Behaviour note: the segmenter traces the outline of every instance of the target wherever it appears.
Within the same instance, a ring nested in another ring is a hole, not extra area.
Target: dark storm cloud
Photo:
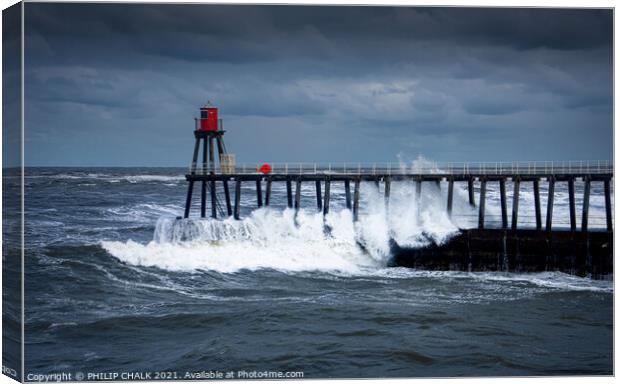
[[[548,48],[553,49],[590,49],[611,44],[612,15],[609,10],[432,8],[380,7],[238,6],[106,4],[35,4],[29,14],[29,32],[50,38],[68,45],[77,44],[83,49],[90,47],[91,54],[110,48],[163,56],[183,60],[212,60],[237,61],[258,60],[285,56],[289,54],[331,54],[330,46],[361,53],[370,47],[381,50],[384,46],[393,58],[400,58],[389,46],[398,42],[407,48],[408,42],[417,41],[463,43],[471,45],[497,45],[522,49]],[[264,49],[276,44],[280,49]]]
[[[27,158],[34,164],[185,164],[191,140],[191,119],[199,105],[212,98],[223,110],[229,143],[239,159],[388,161],[399,152],[412,158],[420,154],[447,160],[610,157],[612,153],[612,14],[611,10],[366,7],[331,7],[108,4],[26,4],[26,83],[28,139],[34,149]],[[574,142],[546,147],[554,136]],[[70,148],[96,146],[79,157]],[[125,143],[134,139],[143,143],[138,148]],[[303,148],[289,148],[301,139]]]

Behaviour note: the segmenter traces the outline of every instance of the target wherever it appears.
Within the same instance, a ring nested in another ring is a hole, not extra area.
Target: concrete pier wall
[[[426,270],[489,271],[526,272],[559,271],[580,276],[587,276],[599,279],[611,279],[613,275],[613,232],[607,231],[574,232],[570,231],[555,231],[551,232],[532,230],[472,229],[464,230],[443,245],[434,245],[420,249],[406,249],[394,243],[392,265]]]

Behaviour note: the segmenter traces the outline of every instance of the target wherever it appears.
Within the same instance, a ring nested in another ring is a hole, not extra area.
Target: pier
[[[519,194],[527,182],[531,184],[534,194],[536,230],[551,231],[553,224],[554,191],[557,183],[565,183],[569,192],[570,231],[588,231],[588,217],[591,186],[595,182],[603,186],[605,196],[606,230],[613,231],[613,225],[610,184],[613,178],[613,168],[610,162],[540,162],[518,163],[436,163],[424,168],[400,167],[396,165],[320,165],[299,163],[295,164],[274,164],[270,173],[266,174],[257,171],[258,167],[240,167],[229,173],[214,169],[192,166],[186,178],[190,185],[186,202],[185,217],[190,216],[193,183],[207,183],[214,192],[216,183],[222,183],[227,215],[239,219],[241,184],[255,186],[257,207],[269,206],[271,202],[271,191],[273,183],[286,183],[287,206],[297,210],[301,208],[300,191],[302,184],[309,183],[315,185],[317,209],[325,214],[329,213],[331,185],[340,183],[344,186],[347,209],[352,209],[355,220],[359,217],[360,183],[370,182],[383,191],[385,199],[389,203],[391,183],[395,181],[415,183],[418,196],[423,183],[447,184],[448,191],[446,205],[447,214],[452,215],[455,183],[461,183],[467,186],[470,205],[478,207],[478,229],[485,229],[486,188],[490,182],[499,185],[502,222],[501,229],[518,230]],[[577,229],[575,195],[575,181],[584,181],[583,204],[580,208],[582,217],[581,226]],[[548,182],[547,205],[544,210],[544,222],[542,215],[540,185]],[[506,182],[513,182],[512,206],[510,221],[508,216]],[[211,197],[211,217],[217,218],[217,198]],[[205,217],[205,201],[203,193],[201,204],[201,217]],[[235,198],[230,195],[229,183],[235,184]],[[479,183],[479,193],[476,199],[474,186]],[[234,209],[230,204],[234,199]]]
[[[213,219],[231,217],[240,221],[242,185],[250,185],[254,190],[257,208],[273,205],[272,191],[274,183],[283,183],[286,189],[286,207],[298,211],[302,208],[301,191],[303,185],[313,185],[316,192],[316,210],[329,215],[332,188],[339,184],[344,187],[346,208],[352,211],[353,221],[360,219],[360,191],[362,183],[370,183],[382,194],[388,207],[393,182],[410,183],[415,186],[411,199],[420,199],[423,184],[431,183],[439,188],[447,184],[446,215],[453,216],[455,188],[458,184],[466,187],[469,205],[477,210],[477,228],[463,230],[446,244],[432,246],[422,249],[404,249],[393,243],[394,264],[429,269],[528,271],[559,270],[583,276],[604,277],[613,274],[613,225],[611,191],[613,176],[613,163],[608,161],[512,162],[447,163],[422,162],[418,165],[345,163],[337,164],[296,163],[236,165],[234,155],[227,154],[223,137],[224,133],[217,109],[208,104],[201,109],[201,117],[195,120],[195,143],[191,165],[185,177],[188,182],[184,218],[190,218],[195,185],[201,185],[199,217],[206,218],[209,205],[209,216]],[[569,197],[568,228],[555,229],[553,219],[555,188],[561,183],[565,183]],[[590,195],[593,186],[603,186],[605,206],[605,225],[603,229],[589,227]],[[532,188],[534,197],[535,227],[519,228],[520,192],[529,184]],[[486,216],[487,187],[495,182],[500,192],[501,225],[493,227]],[[575,181],[583,182],[583,197],[581,207],[576,206]],[[513,185],[511,211],[509,216],[506,186],[509,181]],[[547,183],[546,208],[541,205],[541,183]],[[576,227],[578,210],[581,215],[580,227]],[[222,196],[218,196],[217,184],[221,184]],[[201,163],[199,159],[201,144],[203,149]],[[475,191],[475,184],[479,185],[477,197]]]

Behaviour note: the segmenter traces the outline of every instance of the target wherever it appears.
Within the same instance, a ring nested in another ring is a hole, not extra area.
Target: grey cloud
[[[227,128],[228,144],[242,160],[270,157],[290,161],[316,158],[358,161],[393,160],[396,153],[422,152],[439,160],[462,160],[504,157],[522,158],[609,157],[612,153],[612,14],[611,10],[341,7],[243,6],[27,3],[26,34],[28,127],[32,164],[78,164],[85,160],[65,148],[99,146],[109,149],[86,151],[89,164],[136,164],[185,165],[192,135],[186,136],[199,105],[210,99],[219,106]],[[114,143],[120,136],[138,140],[142,129],[154,133],[139,149]],[[568,142],[550,149],[541,144],[522,146],[525,134],[532,141],[546,143],[554,133]],[[54,145],[44,142],[45,130],[57,130]],[[166,160],[151,154],[168,150]],[[301,140],[304,146],[290,146]]]

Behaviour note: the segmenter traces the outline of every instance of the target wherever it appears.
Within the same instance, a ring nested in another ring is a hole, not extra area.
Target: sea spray
[[[259,209],[240,222],[232,219],[221,220],[201,219],[179,220],[171,218],[161,218],[158,222],[154,240],[146,245],[133,242],[102,242],[103,247],[122,261],[135,265],[154,266],[170,270],[187,271],[207,269],[225,273],[266,268],[288,271],[304,271],[313,270],[355,273],[364,268],[377,268],[386,263],[382,258],[375,259],[360,251],[356,242],[349,211],[341,211],[330,215],[328,219],[334,229],[330,235],[326,237],[323,227],[323,218],[315,213],[309,214],[300,210],[295,226],[294,210],[279,211],[268,209]]]
[[[439,188],[432,183],[425,183],[418,201],[415,197],[414,183],[394,182],[389,202],[373,183],[362,183],[360,219],[354,223],[351,210],[335,208],[325,215],[312,209],[302,209],[297,212],[288,208],[283,210],[267,207],[255,210],[241,220],[227,219],[178,219],[167,216],[160,217],[157,222],[152,241],[145,245],[131,240],[126,242],[104,241],[102,246],[115,257],[132,265],[153,266],[171,270],[215,270],[221,272],[234,272],[244,269],[252,270],[266,268],[287,271],[302,271],[317,270],[356,273],[385,267],[389,263],[391,246],[394,241],[401,247],[424,247],[433,243],[441,244],[457,233],[459,228],[445,212],[445,202]],[[457,206],[465,207],[465,203],[457,202],[464,197],[456,194]]]

